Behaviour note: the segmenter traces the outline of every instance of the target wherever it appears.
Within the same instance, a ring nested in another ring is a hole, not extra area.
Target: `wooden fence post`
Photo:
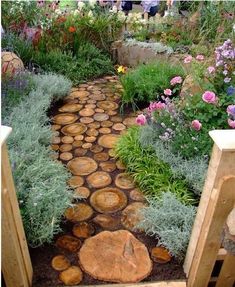
[[[0,130],[1,134],[0,139],[1,145],[2,165],[1,163],[2,184],[1,194],[2,204],[2,266],[2,270],[5,282],[7,287],[30,287],[32,284],[32,276],[33,274],[30,256],[24,231],[16,194],[7,149],[6,140],[12,129],[8,127],[1,126]]]

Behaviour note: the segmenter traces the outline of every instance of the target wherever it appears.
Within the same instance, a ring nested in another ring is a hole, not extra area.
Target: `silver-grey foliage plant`
[[[69,175],[65,167],[60,163],[52,159],[53,153],[50,148],[50,143],[52,135],[48,117],[46,113],[53,99],[60,99],[68,93],[71,87],[71,82],[62,76],[50,74],[45,75],[34,75],[33,80],[35,84],[35,88],[30,93],[18,106],[14,108],[4,123],[12,127],[13,131],[9,139],[8,144],[11,164],[24,225],[28,241],[31,246],[38,246],[46,242],[50,242],[55,234],[60,230],[60,224],[61,218],[66,208],[71,204],[71,193],[66,184]]]

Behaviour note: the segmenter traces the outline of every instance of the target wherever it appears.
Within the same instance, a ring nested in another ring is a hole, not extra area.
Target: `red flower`
[[[70,25],[69,30],[70,33],[74,33],[76,30],[77,29],[73,26],[71,26]]]

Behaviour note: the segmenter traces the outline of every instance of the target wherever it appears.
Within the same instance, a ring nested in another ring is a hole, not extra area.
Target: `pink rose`
[[[188,56],[184,59],[184,63],[187,64],[191,62],[193,58],[190,54],[189,56]]]
[[[166,96],[171,96],[172,94],[172,90],[170,89],[166,89],[165,88],[164,93]]]
[[[143,126],[141,125],[145,125],[147,121],[145,115],[141,114],[137,116],[139,117],[136,118],[136,122],[137,124]]]
[[[175,76],[177,77],[172,78],[170,82],[171,85],[181,84],[183,80],[182,79],[180,76]]]
[[[199,54],[199,55],[196,56],[196,60],[201,61],[205,60],[204,59],[204,56]]]
[[[147,110],[148,110],[149,113],[151,113],[156,110],[161,110],[165,108],[166,107],[165,103],[163,103],[159,101],[160,102],[151,102]]]
[[[194,130],[199,131],[201,129],[202,125],[198,120],[193,120],[191,124],[191,126]]]
[[[217,98],[214,92],[208,91],[206,91],[202,96],[203,101],[207,103],[215,104],[217,102]]]
[[[228,124],[231,128],[235,128],[235,120],[228,119]]]
[[[211,74],[215,72],[215,67],[211,66],[210,65],[207,69],[207,71]]]

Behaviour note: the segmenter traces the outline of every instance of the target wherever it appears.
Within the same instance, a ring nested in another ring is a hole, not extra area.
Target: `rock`
[[[151,251],[151,258],[152,258],[154,262],[161,263],[161,264],[169,262],[171,260],[171,256],[166,248],[162,247],[154,247]]]
[[[111,217],[110,215],[100,214],[93,219],[93,220],[96,224],[100,225],[102,228],[110,230],[114,230],[118,228],[119,223],[120,223],[118,218]]]
[[[79,284],[82,280],[83,276],[81,269],[77,266],[71,266],[66,270],[60,273],[59,277],[60,281],[61,281],[67,286],[71,286]]]
[[[81,222],[81,223],[74,225],[72,232],[73,232],[73,235],[79,238],[87,238],[94,234],[95,230],[93,226],[92,225],[85,222]]]
[[[51,264],[53,269],[55,269],[57,271],[61,271],[65,270],[70,267],[70,263],[67,258],[63,255],[58,255],[56,256],[52,259],[52,260]]]
[[[56,244],[57,247],[65,249],[71,252],[76,252],[81,246],[81,241],[75,237],[68,235],[62,235],[57,239]]]
[[[24,69],[24,65],[22,61],[15,53],[11,52],[7,52],[3,51],[5,52],[1,52],[1,60],[2,74],[6,74],[10,76],[11,75],[18,71],[23,71]]]
[[[122,211],[121,220],[122,225],[126,228],[134,232],[138,232],[142,231],[140,230],[135,226],[140,222],[141,219],[141,216],[139,212],[141,209],[145,207],[145,206],[143,203],[139,202],[134,202],[129,205]]]
[[[119,230],[114,232],[104,231],[95,236],[87,239],[83,245],[79,253],[79,259],[83,270],[94,278],[99,280],[122,283],[133,283],[141,281],[149,275],[152,269],[152,262],[149,256],[147,248],[129,232],[125,230]]]

